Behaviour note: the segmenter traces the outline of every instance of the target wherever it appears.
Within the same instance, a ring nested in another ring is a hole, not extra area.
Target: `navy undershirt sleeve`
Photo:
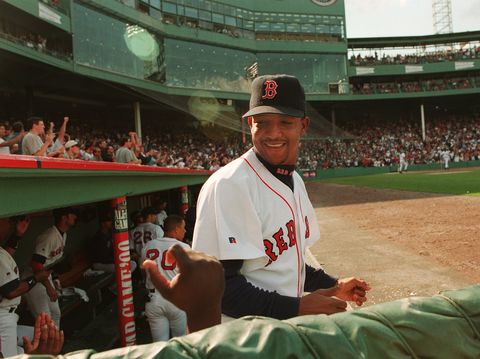
[[[308,292],[312,292],[318,289],[324,289],[334,287],[337,283],[337,278],[333,277],[328,274],[322,269],[316,269],[306,264],[306,278],[304,287],[304,291]]]
[[[5,284],[1,287],[0,288],[0,295],[3,297],[7,297],[9,293],[17,289],[20,284],[20,282],[18,278],[15,279]]]
[[[225,276],[225,289],[222,301],[222,312],[231,317],[237,318],[248,315],[252,315],[265,316],[278,319],[287,319],[297,316],[300,302],[300,298],[285,296],[256,287],[247,281],[245,277],[239,273],[243,264],[243,260],[223,260],[221,262],[224,268]]]
[[[37,263],[43,264],[45,263],[47,258],[46,257],[39,254],[33,254],[32,257],[32,261],[39,262]]]

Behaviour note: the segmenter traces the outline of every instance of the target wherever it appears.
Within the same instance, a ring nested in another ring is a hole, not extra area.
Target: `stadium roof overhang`
[[[382,37],[360,38],[348,38],[348,49],[361,48],[381,48],[404,47],[411,47],[444,44],[459,43],[480,40],[480,31],[471,31],[469,32],[464,32],[447,34],[443,34],[419,36],[397,37]]]
[[[65,206],[72,206],[113,199],[122,196],[133,196],[204,183],[211,173],[210,171],[190,170],[132,165],[116,163],[79,161],[80,160],[53,159],[42,157],[0,155],[0,196],[2,203],[0,210],[0,218],[52,209]]]

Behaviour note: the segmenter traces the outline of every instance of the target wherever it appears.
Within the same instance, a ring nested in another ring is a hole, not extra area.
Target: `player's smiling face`
[[[297,152],[301,135],[305,134],[309,124],[309,118],[299,118],[278,114],[262,114],[253,116],[248,118],[248,123],[251,130],[253,144],[260,155],[268,162],[273,165],[295,165],[297,160]]]

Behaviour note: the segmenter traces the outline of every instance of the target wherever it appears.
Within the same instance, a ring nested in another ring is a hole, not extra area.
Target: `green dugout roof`
[[[183,186],[203,184],[212,172],[206,171],[143,166],[116,163],[58,159],[52,159],[44,157],[0,155],[0,196],[2,203],[0,210],[0,218],[21,214],[53,209],[60,207],[78,205],[112,199],[122,196],[131,196],[177,188]]]

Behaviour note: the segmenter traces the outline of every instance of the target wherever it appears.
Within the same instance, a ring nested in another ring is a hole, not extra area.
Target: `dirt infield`
[[[311,250],[316,259],[330,272],[342,276],[361,276],[370,282],[373,288],[370,294],[370,304],[377,303],[413,295],[432,295],[441,290],[458,288],[475,283],[480,283],[480,197],[450,196],[402,191],[354,187],[331,184],[309,183],[307,187],[311,199],[316,209],[322,233],[322,239]]]

